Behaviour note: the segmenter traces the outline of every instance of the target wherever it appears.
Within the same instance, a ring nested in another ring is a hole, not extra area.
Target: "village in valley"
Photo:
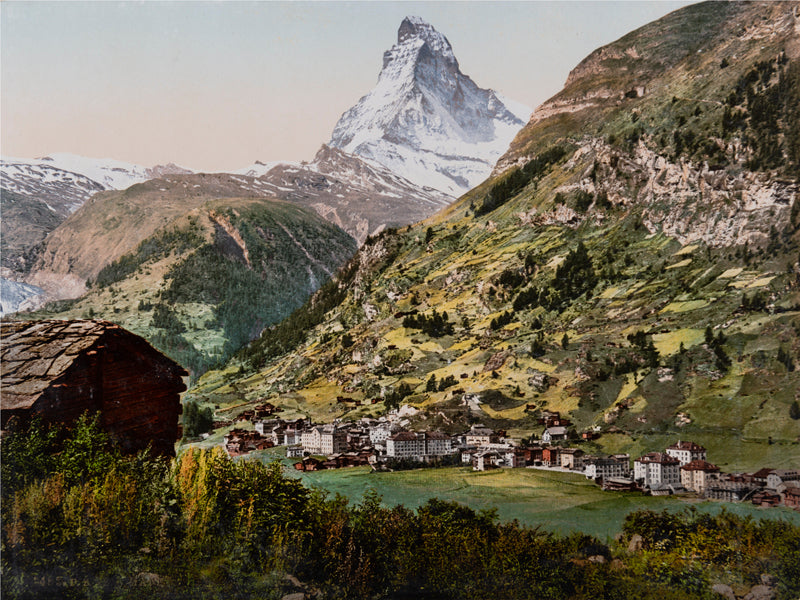
[[[253,428],[233,427],[223,438],[224,449],[232,457],[245,456],[254,451],[283,446],[296,471],[307,472],[367,465],[378,471],[445,466],[471,466],[476,472],[504,468],[531,468],[582,474],[606,491],[637,491],[656,496],[683,495],[725,502],[747,502],[764,507],[784,506],[800,511],[800,469],[760,469],[752,473],[725,473],[709,461],[705,447],[691,441],[678,440],[661,452],[651,452],[633,459],[628,453],[605,456],[589,454],[578,446],[599,436],[598,432],[588,431],[578,434],[571,426],[571,421],[557,412],[543,411],[537,421],[545,428],[541,437],[518,442],[507,436],[506,432],[475,424],[461,434],[449,435],[440,431],[417,431],[409,429],[408,416],[415,410],[407,405],[378,418],[363,418],[357,421],[336,420],[331,423],[317,424],[308,419],[285,420],[275,415],[282,410],[266,401],[238,416],[239,421],[250,421]],[[231,424],[217,421],[216,426]]]

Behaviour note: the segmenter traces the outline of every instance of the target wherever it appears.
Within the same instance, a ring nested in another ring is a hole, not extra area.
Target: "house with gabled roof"
[[[782,469],[780,470],[776,469],[769,473],[766,478],[766,487],[775,490],[779,490],[782,485],[790,481],[800,481],[800,469]]]
[[[135,452],[149,448],[156,454],[175,455],[174,445],[181,435],[180,416],[182,410],[180,395],[186,388],[183,378],[189,374],[184,368],[151,346],[145,339],[111,322],[100,320],[44,320],[0,322],[0,361],[2,365],[2,382],[0,386],[0,413],[3,430],[13,416],[25,423],[38,416],[44,423],[72,424],[84,413],[100,413],[100,426],[118,442],[123,451]]]
[[[498,437],[494,431],[480,424],[474,424],[466,434],[465,444],[478,447],[487,445],[493,442],[496,442]]]
[[[557,426],[545,429],[542,435],[542,441],[545,443],[550,443],[554,441],[562,440],[566,440],[568,436],[568,429],[564,426]]]

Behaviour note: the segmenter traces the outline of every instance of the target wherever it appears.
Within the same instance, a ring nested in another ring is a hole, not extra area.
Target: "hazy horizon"
[[[329,137],[339,117],[376,84],[384,52],[395,43],[397,30],[404,15],[420,15],[448,38],[464,73],[480,85],[533,108],[560,90],[570,70],[591,51],[689,2],[29,2],[10,0],[1,3],[2,155],[29,158],[60,152],[115,159],[149,166],[172,162],[201,171],[232,170],[260,161],[309,160]]]

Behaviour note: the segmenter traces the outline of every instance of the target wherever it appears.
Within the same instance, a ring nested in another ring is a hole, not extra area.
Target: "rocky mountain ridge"
[[[452,197],[431,188],[421,188],[386,168],[324,144],[311,162],[298,164],[279,163],[258,178],[278,197],[312,208],[322,216],[345,230],[361,244],[368,236],[377,234],[385,228],[402,226],[427,218],[453,201]]]
[[[34,181],[41,178],[36,175],[37,169],[45,169],[70,173],[91,180],[105,190],[118,190],[125,189],[135,184],[166,175],[189,174],[195,171],[171,163],[149,167],[112,159],[101,159],[66,153],[54,153],[47,156],[33,159],[3,158],[0,164],[0,172],[3,176],[3,181],[13,185],[15,179],[14,170],[20,175],[27,178]]]
[[[0,253],[4,284],[0,297],[5,313],[42,303],[45,299],[42,289],[22,283],[35,263],[45,238],[93,195],[100,191],[122,189],[161,175],[192,172],[172,164],[148,168],[115,160],[97,159],[62,153],[35,159],[3,158],[0,162],[0,209],[3,215],[0,234]]]
[[[44,288],[56,298],[74,298],[84,292],[83,282],[96,276],[104,267],[133,250],[159,228],[208,201],[223,198],[255,197],[272,198],[270,187],[253,177],[222,174],[171,175],[139,183],[121,191],[105,191],[94,195],[66,221],[49,235],[32,270],[29,282]]]

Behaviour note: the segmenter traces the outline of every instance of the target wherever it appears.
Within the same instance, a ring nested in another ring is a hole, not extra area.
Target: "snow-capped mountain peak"
[[[455,196],[459,195],[487,177],[497,159],[507,148],[514,135],[526,122],[531,110],[511,101],[507,104],[495,91],[480,88],[462,72],[449,41],[431,25],[419,17],[405,17],[399,28],[396,43],[383,55],[383,66],[375,88],[342,116],[333,132],[330,145],[386,166],[418,185],[429,186]]]
[[[458,63],[448,40],[431,25],[419,17],[413,16],[406,16],[398,29],[398,41],[395,47],[384,54],[384,69],[388,60],[393,59],[392,50],[399,47],[408,42],[413,46],[420,46],[425,43],[431,52],[438,55],[444,60],[452,64],[457,69]]]

